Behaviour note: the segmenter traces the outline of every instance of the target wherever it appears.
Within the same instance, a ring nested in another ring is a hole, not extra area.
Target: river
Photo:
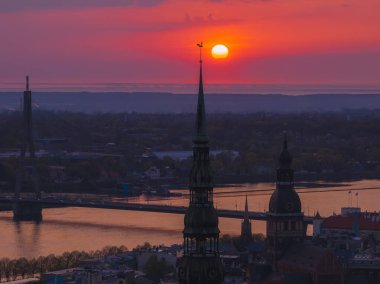
[[[0,258],[5,257],[13,258],[22,257],[32,258],[53,253],[59,254],[65,251],[82,250],[88,251],[102,248],[107,245],[124,245],[130,249],[147,241],[153,244],[165,244],[182,243],[183,215],[156,213],[110,210],[83,208],[58,208],[43,210],[43,223],[25,222],[18,223],[12,222],[12,212],[0,212]],[[326,185],[323,181],[312,184],[298,184],[297,188],[302,202],[303,210],[306,215],[312,215],[318,210],[322,216],[329,216],[334,212],[339,213],[341,207],[358,204],[364,211],[380,211],[380,180],[363,180],[351,182],[344,182]],[[216,187],[214,200],[216,208],[237,209],[243,211],[246,191],[248,194],[249,210],[254,211],[267,211],[271,191],[275,185],[271,183],[258,183],[223,187]],[[151,203],[173,205],[188,205],[187,197],[156,198],[142,196],[137,198],[130,198],[129,202]],[[221,234],[239,235],[241,220],[220,218],[220,226]],[[265,233],[265,221],[252,221],[252,228],[254,233]],[[187,191],[177,190],[185,193]]]

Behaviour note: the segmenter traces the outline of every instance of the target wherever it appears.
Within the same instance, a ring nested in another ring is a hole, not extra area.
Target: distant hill
[[[79,92],[34,92],[33,97],[34,107],[45,110],[58,110],[93,113],[94,112],[104,112],[171,113],[191,113],[195,111],[196,103],[196,94],[148,93],[115,93],[109,92],[101,93]],[[380,94],[323,94],[292,96],[287,95],[225,94],[206,94],[206,103],[207,111],[211,113],[243,113],[266,112],[318,112],[337,111],[349,109],[380,109]],[[0,95],[0,111],[20,109],[20,102],[22,93],[8,92],[2,92]]]

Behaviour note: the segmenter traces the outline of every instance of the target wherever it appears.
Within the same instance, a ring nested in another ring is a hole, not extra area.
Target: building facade
[[[333,215],[326,218],[320,223],[319,233],[319,237],[324,238],[331,238],[354,237],[372,237],[376,242],[380,241],[380,213],[374,212],[361,212],[360,208],[342,208],[341,214],[337,215]]]
[[[303,244],[299,243],[300,244],[294,244],[290,247],[287,250],[278,262],[278,271],[286,276],[292,274],[296,276],[299,275],[303,275],[310,280],[305,283],[320,284],[342,284],[343,279],[342,275],[343,271],[341,263],[336,257],[333,250],[327,249],[312,245]]]

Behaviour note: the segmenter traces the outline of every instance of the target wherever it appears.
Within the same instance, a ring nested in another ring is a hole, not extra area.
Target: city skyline
[[[99,0],[1,0],[0,5],[0,129],[3,138],[0,142],[0,226],[3,236],[0,245],[0,283],[19,283],[210,284],[296,284],[380,284],[380,134],[380,73],[379,0]]]

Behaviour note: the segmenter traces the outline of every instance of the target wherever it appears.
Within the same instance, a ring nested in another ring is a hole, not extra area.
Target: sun
[[[228,57],[229,52],[228,47],[222,44],[218,44],[214,46],[213,47],[211,51],[211,55],[212,53],[213,58],[218,59],[222,59]]]

